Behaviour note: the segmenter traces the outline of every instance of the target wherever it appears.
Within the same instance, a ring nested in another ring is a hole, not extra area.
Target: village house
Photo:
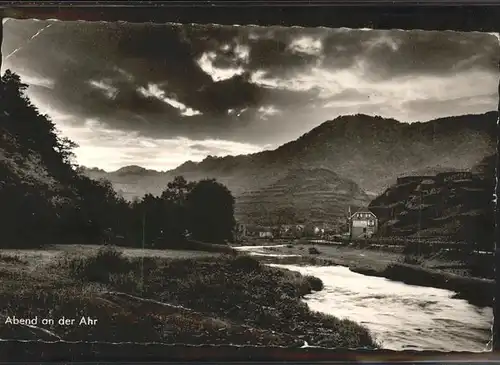
[[[305,232],[306,226],[307,225],[301,224],[297,224],[293,226],[293,231],[294,229],[295,233],[299,234],[303,234],[304,230]]]
[[[267,227],[260,229],[258,232],[258,237],[261,238],[267,238],[271,239],[274,236],[271,228],[268,228]]]
[[[316,236],[323,236],[325,233],[325,229],[321,227],[315,226],[314,226],[313,230],[313,234]]]
[[[457,180],[468,180],[473,178],[473,176],[472,172],[468,171],[457,171],[453,172],[446,172],[437,174],[436,177],[439,181],[445,182]]]
[[[378,228],[378,219],[376,215],[368,209],[360,210],[351,215],[350,208],[349,209],[348,218],[348,222],[349,236],[354,239],[359,238],[366,238],[370,237],[376,233]]]
[[[323,234],[325,230],[320,227],[313,224],[307,224],[303,226],[303,227],[300,231],[302,235],[302,236],[309,237],[317,237]]]
[[[245,237],[264,238],[273,238],[274,236],[272,228],[253,224],[247,224],[243,230],[240,232],[244,233]]]
[[[280,225],[277,230],[280,237],[284,237],[291,236],[293,227],[294,226],[286,224],[288,225]]]

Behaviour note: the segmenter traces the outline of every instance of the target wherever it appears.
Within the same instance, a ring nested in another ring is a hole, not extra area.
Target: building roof
[[[378,217],[372,212],[372,211],[367,208],[362,208],[360,209],[352,214],[351,213],[350,219],[352,219],[356,214],[361,213],[366,213],[370,214],[376,218]]]

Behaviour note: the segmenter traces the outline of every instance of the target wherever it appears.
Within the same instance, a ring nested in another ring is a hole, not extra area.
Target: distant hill
[[[158,196],[165,187],[167,182],[171,180],[168,174],[134,165],[129,165],[112,172],[107,172],[101,169],[96,168],[80,167],[80,171],[87,176],[93,179],[98,180],[104,179],[111,182],[115,190],[121,194],[126,199],[131,201],[135,198],[140,197],[147,193],[151,193]]]
[[[217,157],[210,156],[198,163],[189,161],[172,170],[163,173],[134,166],[105,174],[87,169],[86,175],[95,178],[107,178],[129,200],[146,193],[159,194],[176,175],[182,175],[189,180],[197,180],[205,178],[215,178],[229,188],[237,198],[237,205],[248,200],[248,194],[264,194],[265,189],[299,169],[324,169],[355,183],[370,196],[377,196],[396,181],[397,177],[418,174],[433,174],[445,171],[457,171],[468,170],[487,156],[495,153],[497,111],[478,115],[467,115],[437,119],[423,123],[402,123],[395,120],[361,114],[341,117],[325,122],[299,138],[271,151],[265,151],[248,155]]]
[[[322,223],[326,222],[333,223],[341,220],[345,217],[348,206],[357,207],[365,206],[370,200],[367,194],[353,181],[346,179],[327,169],[302,169],[298,168],[289,170],[286,176],[271,184],[261,189],[247,192],[239,196],[236,211],[236,216],[246,222],[269,224],[278,219],[282,220],[281,224],[301,223],[299,222]]]
[[[131,166],[126,166],[121,168],[113,173],[114,175],[119,176],[138,176],[143,177],[151,175],[156,176],[161,174],[161,172],[144,168],[136,165],[129,165]]]
[[[495,176],[496,156],[492,155],[485,158],[467,172],[453,172],[424,176],[411,176],[398,179],[397,183],[390,187],[382,194],[371,202],[369,207],[379,217],[380,229],[380,234],[384,236],[441,237],[463,240],[473,240],[485,245],[492,244],[493,240],[494,216],[493,195],[495,183]]]
[[[232,184],[243,190],[248,190],[248,185],[268,185],[270,173],[280,179],[291,168],[325,168],[356,182],[363,190],[378,194],[391,184],[397,177],[410,171],[436,168],[444,171],[452,169],[469,169],[483,158],[495,152],[497,111],[478,115],[467,115],[437,119],[423,123],[402,123],[392,119],[362,115],[342,116],[330,121],[325,122],[296,140],[283,145],[277,149],[244,156],[209,157],[199,163],[189,162],[169,172],[198,176],[208,175],[230,180]],[[252,181],[246,181],[250,175]]]

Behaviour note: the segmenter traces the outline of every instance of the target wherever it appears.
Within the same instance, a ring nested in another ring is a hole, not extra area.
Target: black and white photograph
[[[2,207],[0,255],[0,339],[216,345],[484,352],[491,349],[493,317],[495,200],[500,44],[498,34],[475,32],[199,24],[68,21],[5,18],[3,22],[0,109],[0,203]]]

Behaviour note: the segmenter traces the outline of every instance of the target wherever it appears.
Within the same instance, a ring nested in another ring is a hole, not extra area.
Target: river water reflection
[[[454,351],[472,351],[479,352],[488,350],[493,319],[493,312],[491,307],[482,308],[471,305],[467,301],[453,298],[454,293],[443,289],[415,286],[382,278],[368,276],[352,272],[347,267],[337,266],[316,266],[272,265],[289,269],[320,278],[324,284],[324,290],[306,296],[305,300],[312,310],[334,315],[339,318],[346,318],[366,326],[384,348],[396,350],[412,349],[419,350]],[[269,246],[246,246],[237,249],[259,256],[297,256],[295,255],[281,255],[269,252]]]

